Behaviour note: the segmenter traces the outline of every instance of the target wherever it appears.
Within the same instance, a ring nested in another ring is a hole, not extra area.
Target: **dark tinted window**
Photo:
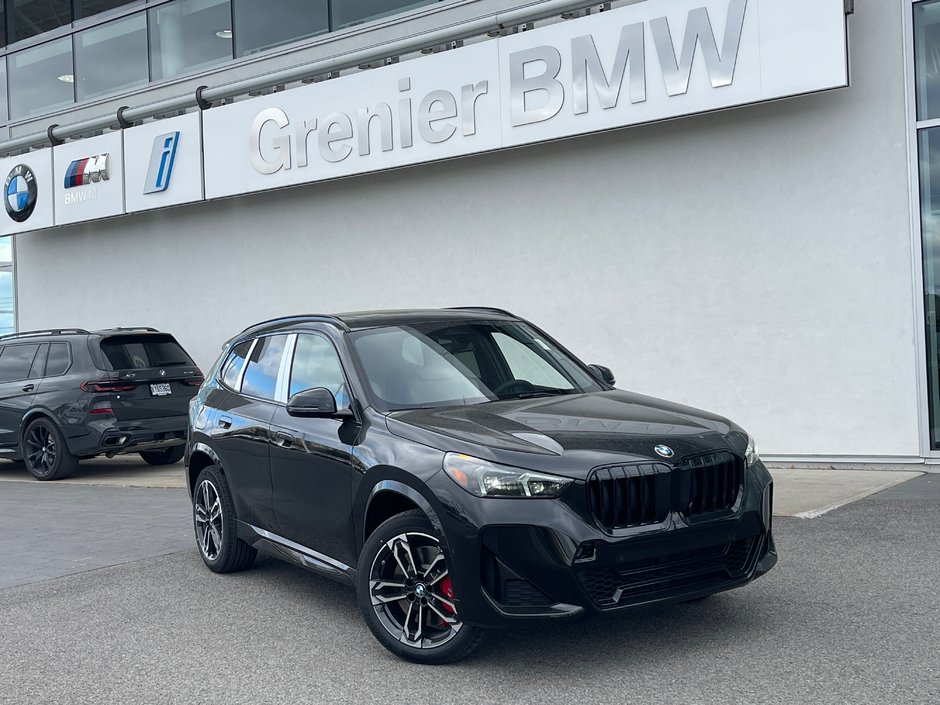
[[[335,395],[341,395],[345,387],[345,378],[340,360],[332,343],[318,335],[300,335],[298,338],[291,369],[289,392],[291,396],[301,391],[320,387],[328,389]]]
[[[13,43],[71,23],[71,0],[8,0],[7,4],[10,11],[9,21],[10,33],[9,42]]]
[[[64,37],[11,54],[8,58],[10,115],[14,118],[24,117],[50,111],[74,103],[72,47],[72,37]]]
[[[0,382],[3,382],[26,379],[40,345],[36,344],[27,344],[23,345],[9,345],[0,350]]]
[[[74,0],[75,15],[76,19],[90,16],[134,2],[136,0]]]
[[[260,338],[251,354],[242,384],[242,393],[263,398],[274,399],[278,373],[287,336],[283,335],[277,335]]]
[[[327,0],[268,0],[263,3],[253,0],[233,0],[235,25],[234,34],[236,56],[241,56],[312,36],[328,31],[328,15]]]
[[[149,10],[149,21],[151,64],[151,76],[153,80],[162,80],[204,69],[231,58],[233,54],[231,9],[229,0],[178,0]]]
[[[171,335],[147,335],[145,336],[114,336],[101,341],[101,349],[114,370],[180,366],[193,366],[193,362]]]
[[[149,81],[149,66],[147,48],[147,33],[145,12],[111,22],[77,33],[74,42],[75,84],[77,99],[82,100],[145,84]]]
[[[42,344],[39,351],[35,356],[29,371],[28,376],[31,379],[42,377],[46,361],[49,345],[47,344]]]
[[[54,343],[49,346],[48,357],[46,364],[45,376],[52,376],[64,374],[70,366],[71,362],[69,345],[66,343]]]
[[[246,341],[236,346],[229,355],[222,368],[221,377],[223,383],[232,389],[238,390],[238,386],[239,377],[244,366],[246,358],[251,347],[252,341]]]
[[[350,25],[357,24],[425,5],[432,4],[438,0],[333,0],[332,5],[334,30]]]

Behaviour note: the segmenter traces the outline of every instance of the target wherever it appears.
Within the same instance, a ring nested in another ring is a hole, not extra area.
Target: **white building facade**
[[[622,387],[732,416],[756,437],[763,455],[782,461],[924,463],[940,457],[938,350],[934,308],[934,214],[940,212],[940,75],[940,1],[923,0],[648,0],[610,4],[455,0],[401,8],[401,12],[237,56],[238,49],[207,67],[150,58],[147,82],[85,97],[74,87],[73,102],[48,108],[15,105],[17,46],[8,47],[9,114],[0,151],[8,205],[0,234],[13,237],[17,329],[150,325],[172,332],[205,369],[226,339],[253,322],[284,314],[480,304],[508,309],[540,325],[586,361],[610,365]],[[49,31],[73,42],[73,87],[82,84],[79,34],[144,17],[149,34],[174,3],[124,3],[93,23]],[[233,5],[233,22],[212,33],[238,47],[240,27]]]

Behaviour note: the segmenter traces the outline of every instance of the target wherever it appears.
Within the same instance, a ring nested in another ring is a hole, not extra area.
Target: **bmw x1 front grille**
[[[674,469],[663,463],[642,463],[596,468],[587,480],[588,507],[596,523],[608,531],[656,524],[665,520],[671,510],[689,517],[731,510],[735,505],[744,482],[744,460],[729,452],[719,451],[682,459]]]

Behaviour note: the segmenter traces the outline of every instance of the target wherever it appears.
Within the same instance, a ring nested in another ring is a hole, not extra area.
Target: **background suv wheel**
[[[386,649],[407,660],[427,664],[444,664],[464,658],[478,646],[484,634],[481,629],[462,623],[453,602],[454,590],[439,539],[430,522],[422,512],[414,510],[394,516],[377,528],[366,542],[359,560],[357,592],[358,601],[365,620],[373,634]]]
[[[150,465],[157,466],[174,464],[178,462],[183,458],[185,451],[185,445],[179,445],[164,449],[140,452],[139,454],[144,461]]]
[[[78,464],[78,458],[71,453],[62,435],[52,422],[44,418],[38,418],[28,425],[23,437],[22,448],[23,459],[29,472],[38,480],[56,480],[68,477],[74,472]]]
[[[233,503],[226,478],[218,466],[210,466],[203,469],[196,481],[193,498],[194,527],[198,546],[203,560],[209,569],[218,573],[227,573],[245,569],[252,566],[258,551],[236,537],[237,522]]]

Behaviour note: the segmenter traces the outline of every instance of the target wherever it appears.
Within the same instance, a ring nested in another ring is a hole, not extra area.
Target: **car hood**
[[[394,412],[387,417],[388,428],[393,434],[438,447],[449,438],[481,448],[499,451],[530,453],[540,456],[578,456],[591,465],[640,459],[663,459],[654,452],[656,445],[668,445],[674,452],[673,460],[692,453],[720,449],[742,451],[747,438],[731,422],[717,415],[654,398],[618,390],[600,392],[485,403],[473,406],[414,410]],[[475,449],[455,446],[443,449],[473,453]],[[732,438],[728,434],[741,434],[740,438]],[[492,460],[500,457],[487,453]]]

